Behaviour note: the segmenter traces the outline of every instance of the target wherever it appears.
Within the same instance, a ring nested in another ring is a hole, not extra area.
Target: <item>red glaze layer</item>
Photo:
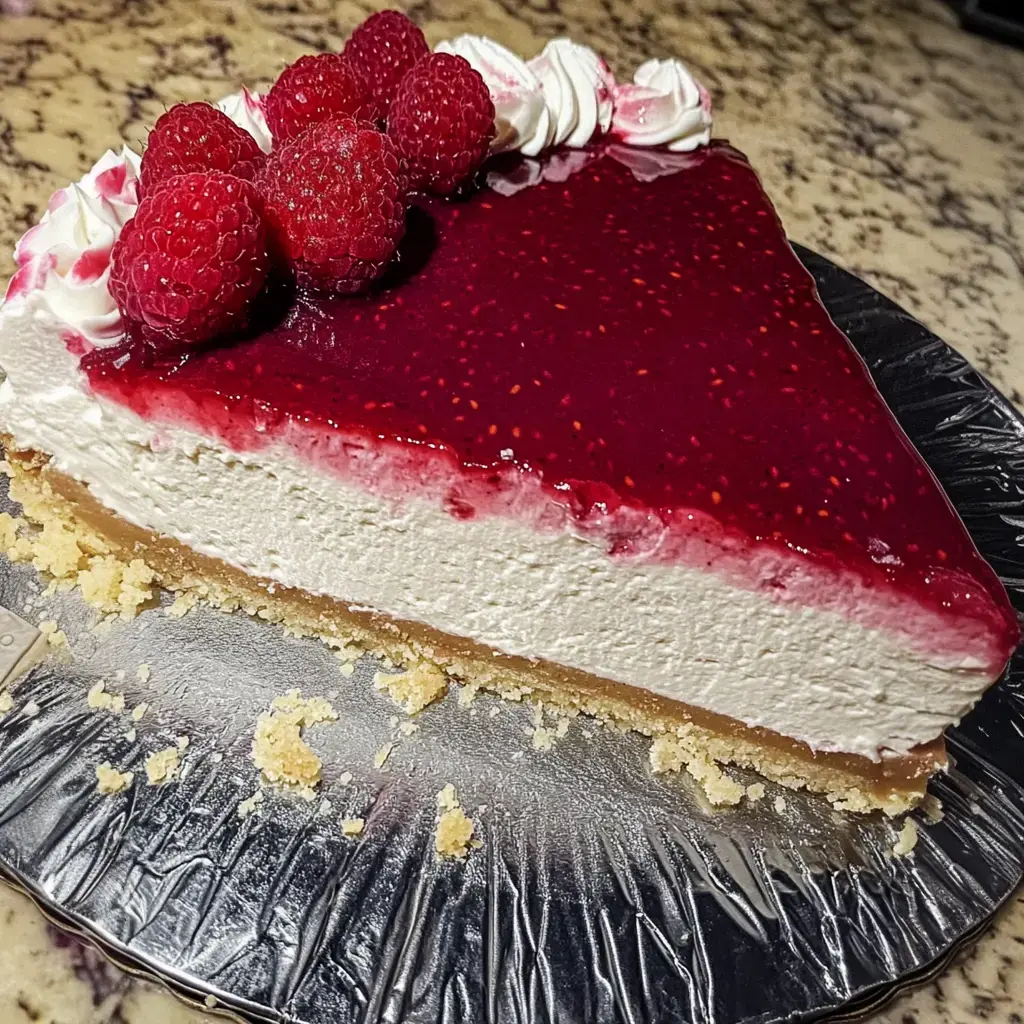
[[[467,480],[495,479],[495,466],[539,479],[543,492],[588,526],[617,510],[641,512],[627,521],[678,523],[692,511],[706,514],[746,547],[774,548],[906,593],[923,606],[975,620],[994,660],[1007,657],[1018,637],[1016,621],[1000,584],[879,396],[862,362],[823,308],[752,168],[736,150],[718,143],[683,161],[685,169],[644,181],[608,154],[593,154],[584,167],[506,195],[485,189],[462,201],[423,200],[412,212],[399,275],[361,298],[299,297],[278,325],[247,341],[147,367],[123,350],[100,350],[83,360],[94,391],[149,418],[186,424],[249,451],[301,428],[312,449],[329,450],[338,434],[450,461]],[[635,551],[619,520],[611,550]],[[455,515],[476,514],[471,500],[448,504]],[[661,158],[633,153],[654,166]]]

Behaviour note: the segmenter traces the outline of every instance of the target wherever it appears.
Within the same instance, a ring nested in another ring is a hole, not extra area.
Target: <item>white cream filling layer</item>
[[[458,521],[429,499],[384,500],[308,464],[286,450],[241,455],[190,431],[153,424],[88,393],[74,359],[59,337],[60,326],[36,292],[0,312],[0,361],[8,375],[0,390],[0,427],[25,445],[53,454],[55,468],[87,484],[97,499],[128,521],[160,532],[255,575],[467,637],[508,653],[543,659],[637,686],[804,741],[814,748],[877,757],[882,750],[900,753],[932,739],[963,714],[985,689],[988,676],[971,665],[932,664],[886,634],[851,622],[840,614],[773,601],[762,593],[736,588],[715,573],[679,565],[647,564],[610,558],[590,542],[568,531],[539,532],[523,521],[493,515]]]

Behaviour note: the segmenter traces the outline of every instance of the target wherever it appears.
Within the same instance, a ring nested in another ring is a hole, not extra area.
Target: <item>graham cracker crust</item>
[[[98,502],[84,485],[49,467],[46,454],[17,450],[7,443],[12,498],[22,504],[26,519],[44,528],[61,526],[83,539],[81,548],[136,567],[142,562],[152,573],[152,582],[180,594],[185,602],[197,599],[229,611],[240,610],[340,647],[353,644],[403,665],[431,665],[456,681],[512,699],[540,701],[570,714],[585,713],[609,723],[654,737],[650,760],[655,771],[685,770],[703,785],[711,803],[732,804],[740,801],[745,789],[722,772],[720,765],[744,766],[785,787],[822,793],[841,809],[856,811],[882,810],[891,815],[902,813],[923,799],[928,777],[947,763],[942,738],[916,749],[908,756],[875,762],[856,755],[816,752],[801,742],[643,690],[545,661],[507,655],[486,646],[421,625],[350,607],[343,602],[254,576],[157,533],[132,525]]]

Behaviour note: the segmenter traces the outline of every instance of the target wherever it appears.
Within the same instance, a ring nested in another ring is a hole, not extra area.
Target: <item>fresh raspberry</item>
[[[402,11],[386,10],[372,15],[357,27],[345,45],[343,54],[369,85],[382,117],[387,117],[391,101],[403,76],[422,58],[428,55],[430,50],[422,31]]]
[[[351,117],[339,117],[313,126],[298,139],[274,150],[258,182],[263,195],[265,214],[273,247],[301,285],[339,293],[352,293],[362,290],[387,267],[404,229],[404,193],[399,182],[399,162],[390,138]]]
[[[260,212],[261,200],[253,184],[222,172],[190,173],[160,182],[142,200],[133,218],[126,223],[112,251],[109,287],[124,319],[129,336],[139,337],[158,347],[193,344],[238,331],[246,325],[251,303],[262,288],[269,266],[265,225]]]
[[[359,72],[341,54],[326,53],[301,57],[283,71],[263,100],[263,111],[276,144],[280,144],[296,138],[312,125],[337,116],[348,116],[370,122],[379,121],[379,112],[370,89]]]
[[[201,102],[175,104],[159,118],[149,136],[147,147],[142,159],[140,174],[143,195],[156,183],[181,174],[210,171],[221,171],[246,180],[253,180],[265,160],[265,156],[253,137],[217,108]]]
[[[434,53],[418,62],[403,78],[391,106],[388,131],[406,164],[410,187],[444,195],[450,194],[479,167],[487,155],[489,143],[494,133],[494,107],[487,87],[479,73],[462,57],[444,53]]]

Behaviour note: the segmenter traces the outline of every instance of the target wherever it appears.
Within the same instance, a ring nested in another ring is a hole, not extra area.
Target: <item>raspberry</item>
[[[134,217],[126,223],[112,251],[109,286],[130,334],[159,347],[198,343],[244,328],[252,302],[263,286],[269,267],[265,225],[260,212],[260,198],[253,183],[219,172],[185,174],[159,183],[141,202]]]
[[[487,155],[489,143],[494,133],[494,107],[487,87],[479,73],[462,57],[444,53],[435,53],[418,62],[403,78],[391,106],[388,131],[406,164],[410,187],[444,195],[450,194],[479,167]]]
[[[346,58],[338,54],[326,53],[302,57],[283,71],[263,100],[264,113],[276,144],[280,144],[296,138],[309,127],[330,118],[344,115],[372,122],[379,120],[379,112],[368,85]]]
[[[140,174],[143,195],[158,182],[181,174],[209,171],[221,171],[246,180],[253,180],[265,160],[265,156],[252,136],[218,109],[205,102],[175,104],[159,118],[149,136],[147,148],[142,159]]]
[[[382,117],[387,117],[391,101],[403,76],[422,58],[428,55],[430,50],[422,31],[404,14],[395,10],[385,10],[372,15],[357,27],[345,45],[343,54],[369,85]]]
[[[282,261],[291,268],[299,284],[337,293],[352,293],[362,290],[387,267],[404,229],[403,192],[398,181],[399,163],[391,141],[382,133],[349,117],[339,117],[313,126],[298,139],[274,150],[259,180],[271,242]]]

